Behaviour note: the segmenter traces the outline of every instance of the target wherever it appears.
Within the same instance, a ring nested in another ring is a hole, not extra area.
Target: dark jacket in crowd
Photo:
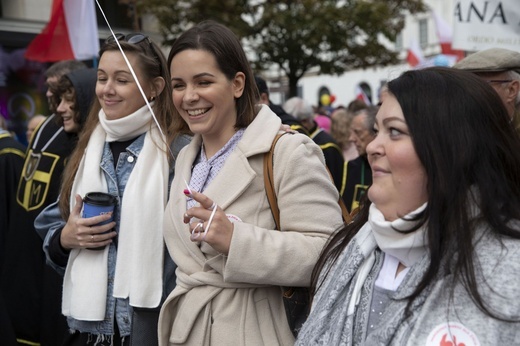
[[[57,114],[48,117],[33,135],[26,153],[25,161],[16,190],[16,201],[6,237],[6,248],[4,262],[0,269],[0,291],[17,338],[24,344],[60,345],[67,331],[66,321],[61,311],[62,278],[53,269],[46,265],[42,246],[43,242],[34,229],[34,218],[48,205],[57,200],[60,190],[61,176],[67,160],[77,142],[78,135],[74,133],[66,133],[57,121]],[[86,118],[95,93],[96,73],[94,69],[79,69],[66,75],[74,87],[82,125]]]
[[[346,181],[345,190],[343,195],[343,199],[348,211],[351,212],[358,207],[362,196],[365,194],[367,189],[372,183],[372,172],[366,156],[360,156],[357,158],[346,163]]]
[[[21,143],[14,139],[8,131],[0,129],[0,182],[1,186],[0,201],[0,266],[2,262],[4,251],[5,238],[7,231],[9,222],[12,212],[13,205],[15,201],[16,187],[24,162],[25,152],[26,148]]]
[[[272,111],[281,119],[283,125],[284,124],[288,125],[292,128],[291,129],[306,135],[309,136],[309,132],[303,126],[295,117],[287,113],[281,106],[274,104],[270,102],[269,106]]]
[[[310,130],[309,136],[312,138],[315,143],[319,145],[323,152],[325,158],[325,162],[335,185],[340,194],[344,191],[344,182],[343,178],[345,165],[344,164],[344,158],[341,149],[332,136],[316,125],[314,128]]]

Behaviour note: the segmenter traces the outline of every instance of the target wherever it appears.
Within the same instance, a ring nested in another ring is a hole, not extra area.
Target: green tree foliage
[[[180,33],[196,23],[206,19],[214,19],[229,27],[240,37],[248,41],[247,47],[255,53],[252,62],[255,69],[259,71],[274,64],[279,66],[289,79],[290,96],[296,95],[296,82],[310,69],[318,66],[321,74],[340,74],[348,70],[373,66],[382,66],[398,63],[398,53],[389,49],[380,42],[383,37],[390,41],[395,41],[396,36],[403,28],[405,14],[425,11],[426,7],[422,0],[283,0],[279,1],[267,0],[199,0],[187,1],[165,0],[145,0],[142,8],[157,17],[165,43],[171,43]]]
[[[139,0],[137,5],[141,13],[148,13],[153,15],[158,19],[159,29],[164,39],[163,43],[170,44],[184,31],[188,29],[195,24],[204,20],[213,19],[227,26],[231,29],[240,37],[245,38],[250,37],[253,32],[253,27],[242,18],[250,16],[253,9],[248,0],[145,0]]]

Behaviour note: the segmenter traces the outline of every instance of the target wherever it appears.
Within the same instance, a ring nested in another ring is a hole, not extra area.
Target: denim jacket
[[[105,319],[101,321],[82,321],[67,317],[69,329],[96,335],[114,335],[114,321],[116,321],[121,336],[129,336],[131,331],[132,309],[128,300],[113,297],[113,291],[117,252],[116,248],[117,240],[109,244],[108,261],[108,281]],[[143,146],[146,134],[142,134],[120,154],[117,164],[114,169],[113,157],[108,143],[105,144],[99,168],[104,172],[109,193],[117,197],[118,202],[113,215],[116,222],[115,231],[119,234],[121,200],[130,174],[136,163]],[[51,238],[56,231],[63,229],[66,223],[61,217],[57,201],[42,211],[35,221],[35,228],[39,235],[44,239],[43,248],[49,265],[63,275],[66,269],[53,262],[49,252],[49,246]],[[165,255],[163,281],[163,301],[175,285],[175,265],[165,248]],[[179,136],[172,146],[172,153],[176,156],[182,147],[189,142],[189,136]],[[173,163],[170,167],[168,191],[175,171]]]

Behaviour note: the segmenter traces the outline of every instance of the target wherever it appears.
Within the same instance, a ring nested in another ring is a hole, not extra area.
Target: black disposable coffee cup
[[[83,199],[83,210],[82,217],[85,218],[108,214],[112,215],[116,204],[117,204],[117,198],[110,194],[102,192],[91,192],[87,193]],[[105,221],[96,225],[102,225],[107,224],[113,221],[113,216],[111,218]],[[93,250],[100,250],[104,248],[104,246],[93,248],[87,248]]]

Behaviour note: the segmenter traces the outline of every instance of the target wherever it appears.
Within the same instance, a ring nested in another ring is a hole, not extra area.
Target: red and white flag
[[[424,57],[421,49],[417,40],[413,39],[410,44],[410,46],[407,53],[407,57],[406,59],[409,65],[413,67],[417,66],[418,65],[424,61]]]
[[[366,105],[371,105],[371,101],[363,90],[359,85],[357,85],[355,90],[356,94],[356,99],[363,101]]]
[[[85,60],[97,57],[99,49],[99,42],[97,24],[94,0],[53,0],[50,21],[40,34],[35,37],[28,47],[25,54],[25,59],[43,62],[50,62],[73,59],[80,60]]]
[[[432,10],[432,16],[434,20],[436,28],[436,32],[441,46],[442,54],[451,56],[455,56],[456,61],[460,60],[465,57],[464,51],[460,50],[455,50],[452,48],[453,32],[451,27],[439,14]]]

